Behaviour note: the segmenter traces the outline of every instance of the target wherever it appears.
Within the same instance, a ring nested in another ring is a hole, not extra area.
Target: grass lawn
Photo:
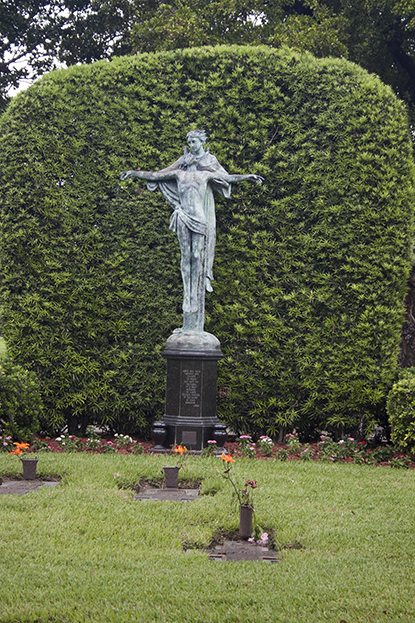
[[[415,471],[352,464],[240,459],[234,464],[239,477],[257,479],[256,504],[258,521],[268,533],[274,530],[281,561],[275,563],[209,561],[203,550],[216,530],[237,529],[237,513],[229,508],[230,488],[214,468],[223,469],[219,459],[190,457],[180,477],[201,480],[204,496],[194,502],[136,502],[132,490],[118,488],[120,483],[137,483],[140,477],[157,478],[166,458],[149,455],[39,454],[38,475],[61,474],[62,485],[21,496],[0,496],[0,539],[2,554],[0,564],[0,622],[154,622],[283,622],[378,623],[396,621],[415,623],[415,524],[414,519]],[[0,475],[21,472],[19,458],[0,454]],[[194,544],[195,548],[184,552],[183,543]]]

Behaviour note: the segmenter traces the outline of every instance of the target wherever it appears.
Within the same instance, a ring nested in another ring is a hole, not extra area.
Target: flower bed
[[[231,456],[265,460],[273,460],[343,462],[353,462],[359,464],[365,464],[414,469],[415,465],[415,456],[397,451],[392,446],[385,444],[374,446],[365,441],[359,441],[349,438],[335,442],[327,435],[321,435],[319,443],[304,444],[300,443],[295,432],[288,435],[284,444],[275,444],[269,437],[263,436],[255,443],[249,435],[243,435],[235,442],[227,442],[224,447]],[[55,452],[59,453],[68,452],[83,452],[101,454],[113,453],[128,454],[137,454],[148,453],[153,445],[153,441],[135,440],[128,436],[119,435],[109,438],[94,434],[93,436],[81,437],[65,435],[55,438],[44,438],[36,437],[30,446],[29,452]],[[12,446],[11,438],[6,441],[0,450],[9,451]]]

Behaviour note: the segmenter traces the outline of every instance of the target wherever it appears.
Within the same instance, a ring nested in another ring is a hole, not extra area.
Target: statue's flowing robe
[[[228,199],[231,193],[231,186],[232,185],[219,178],[213,180],[209,183],[204,203],[205,226],[204,230],[206,234],[205,275],[211,282],[213,279],[213,267],[216,239],[216,219],[215,210],[214,193],[219,194]],[[161,182],[148,182],[147,186],[148,190],[153,191],[159,188],[165,198],[176,211],[180,206],[180,201],[178,193],[176,180],[170,180]],[[203,171],[218,172],[227,174],[227,172],[220,164],[215,156],[209,153],[208,148],[200,158],[196,158],[197,164],[197,169]],[[168,167],[162,170],[167,172],[175,169],[184,168],[186,155],[188,151],[184,155]],[[191,230],[197,233],[202,233],[200,224],[193,227],[191,221],[185,223]],[[176,232],[177,214],[170,220],[170,229]]]

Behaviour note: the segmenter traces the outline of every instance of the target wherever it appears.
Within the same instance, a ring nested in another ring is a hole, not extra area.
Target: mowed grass
[[[280,555],[279,563],[209,561],[203,550],[215,531],[237,529],[237,514],[230,507],[230,487],[216,471],[222,468],[220,459],[189,457],[180,478],[201,479],[204,496],[194,502],[138,502],[131,491],[118,488],[118,483],[158,477],[166,457],[146,455],[43,454],[38,465],[40,475],[61,474],[61,485],[23,496],[0,496],[0,622],[163,622],[321,622],[337,623],[415,621],[415,524],[414,519],[415,471],[356,465],[307,462],[286,462],[240,459],[234,466],[239,477],[258,480],[256,504],[258,522],[268,531],[274,531]],[[18,458],[0,454],[0,473],[22,472]],[[182,543],[194,543],[195,549],[185,552]]]

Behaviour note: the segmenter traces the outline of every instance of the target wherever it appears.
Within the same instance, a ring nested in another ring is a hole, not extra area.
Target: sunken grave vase
[[[32,480],[36,479],[36,474],[38,459],[30,458],[22,458],[21,461],[22,461],[23,471],[23,478],[26,480]]]
[[[152,451],[161,452],[159,451],[165,452],[164,443],[165,439],[167,435],[167,431],[166,426],[162,421],[156,421],[153,425],[152,435],[155,445],[152,449]]]
[[[165,476],[165,488],[171,488],[178,489],[178,477],[180,466],[167,466],[163,468]]]
[[[247,505],[240,505],[239,509],[240,513],[239,532],[239,536],[243,539],[250,539],[252,532],[253,508]]]
[[[222,453],[224,450],[224,445],[227,439],[227,433],[225,424],[220,423],[215,425],[213,432],[212,437],[217,443],[217,453]]]

